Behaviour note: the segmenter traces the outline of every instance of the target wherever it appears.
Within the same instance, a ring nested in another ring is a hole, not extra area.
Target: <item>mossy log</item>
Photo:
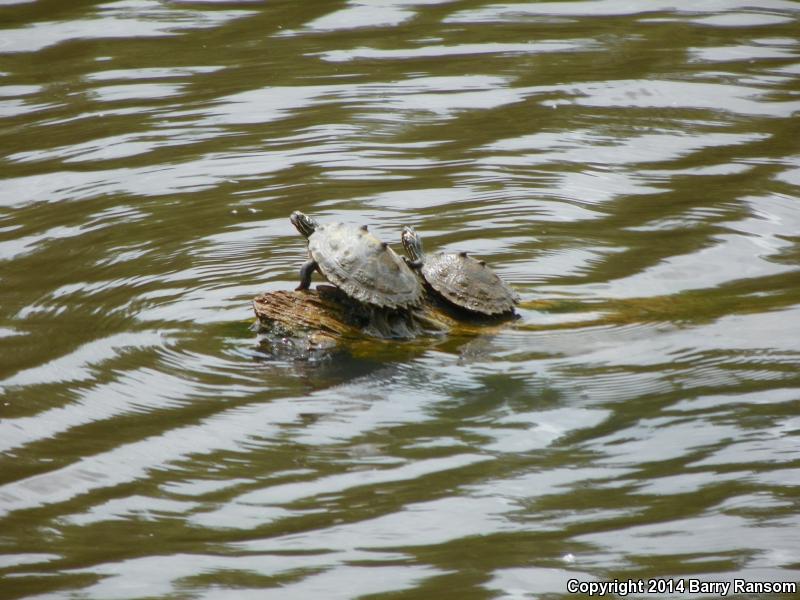
[[[376,340],[399,339],[413,339],[458,330],[463,333],[508,320],[509,315],[503,319],[479,320],[448,308],[428,296],[419,307],[409,310],[386,310],[364,305],[349,298],[335,286],[319,285],[314,289],[299,291],[278,291],[265,293],[253,299],[253,306],[260,330],[280,335],[294,337],[306,336],[314,346],[328,346],[347,340],[362,340],[366,337]]]

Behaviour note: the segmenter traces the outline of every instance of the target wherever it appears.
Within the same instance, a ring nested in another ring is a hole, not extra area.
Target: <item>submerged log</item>
[[[410,310],[387,310],[365,305],[351,299],[335,286],[319,285],[314,289],[299,291],[278,291],[265,293],[253,299],[253,306],[260,330],[281,336],[297,337],[304,336],[313,347],[331,346],[340,341],[370,338],[376,340],[399,339],[411,339],[439,334],[457,329],[461,334],[482,329],[488,324],[497,324],[512,318],[508,314],[504,318],[476,320],[474,316],[466,317],[428,297],[420,306]]]
[[[359,339],[365,336],[380,339],[411,339],[424,333],[447,330],[448,326],[445,314],[438,318],[429,306],[410,311],[388,310],[365,305],[351,299],[337,288],[329,285],[321,285],[314,289],[299,291],[279,291],[262,294],[253,300],[253,307],[261,329],[282,335],[312,335],[323,343],[327,339],[333,341],[340,339]]]

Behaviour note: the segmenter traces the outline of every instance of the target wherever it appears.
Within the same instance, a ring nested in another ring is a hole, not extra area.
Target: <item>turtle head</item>
[[[409,226],[405,226],[402,231],[401,240],[403,246],[406,253],[412,262],[418,262],[422,260],[424,253],[421,240],[418,234],[414,228]]]
[[[303,236],[307,238],[317,229],[318,225],[314,219],[299,211],[294,211],[290,216],[290,221],[294,226]]]

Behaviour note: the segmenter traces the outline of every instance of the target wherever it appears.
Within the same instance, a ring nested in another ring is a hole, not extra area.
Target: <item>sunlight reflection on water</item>
[[[785,0],[629,3],[618,0],[524,3],[423,0],[351,0],[332,7],[307,3],[110,1],[67,6],[0,0],[0,149],[5,167],[0,194],[0,504],[0,575],[15,598],[233,597],[486,596],[509,598],[565,593],[566,579],[607,580],[615,576],[798,579],[796,492],[800,344],[797,279],[800,181],[796,144],[799,5]],[[250,301],[257,293],[295,288],[307,245],[286,219],[297,208],[321,220],[362,224],[398,249],[401,226],[415,225],[430,250],[467,251],[491,264],[522,296],[519,319],[505,325],[396,345],[363,343],[343,350],[298,356],[292,341],[253,332]]]

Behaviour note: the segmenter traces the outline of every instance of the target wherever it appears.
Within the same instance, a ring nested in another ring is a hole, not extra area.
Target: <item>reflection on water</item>
[[[476,0],[308,3],[114,1],[69,3],[0,0],[0,427],[0,573],[5,598],[312,598],[400,597],[517,598],[566,593],[566,581],[667,577],[798,581],[798,528],[800,357],[798,99],[800,4],[784,0],[632,3],[615,0],[497,3]],[[275,346],[253,331],[249,300],[260,292],[295,287],[306,246],[286,219],[296,208],[324,219],[368,224],[379,237],[398,245],[401,226],[415,225],[431,249],[467,250],[485,259],[522,294],[521,320],[474,337],[448,336],[406,344],[297,355],[288,341]]]

